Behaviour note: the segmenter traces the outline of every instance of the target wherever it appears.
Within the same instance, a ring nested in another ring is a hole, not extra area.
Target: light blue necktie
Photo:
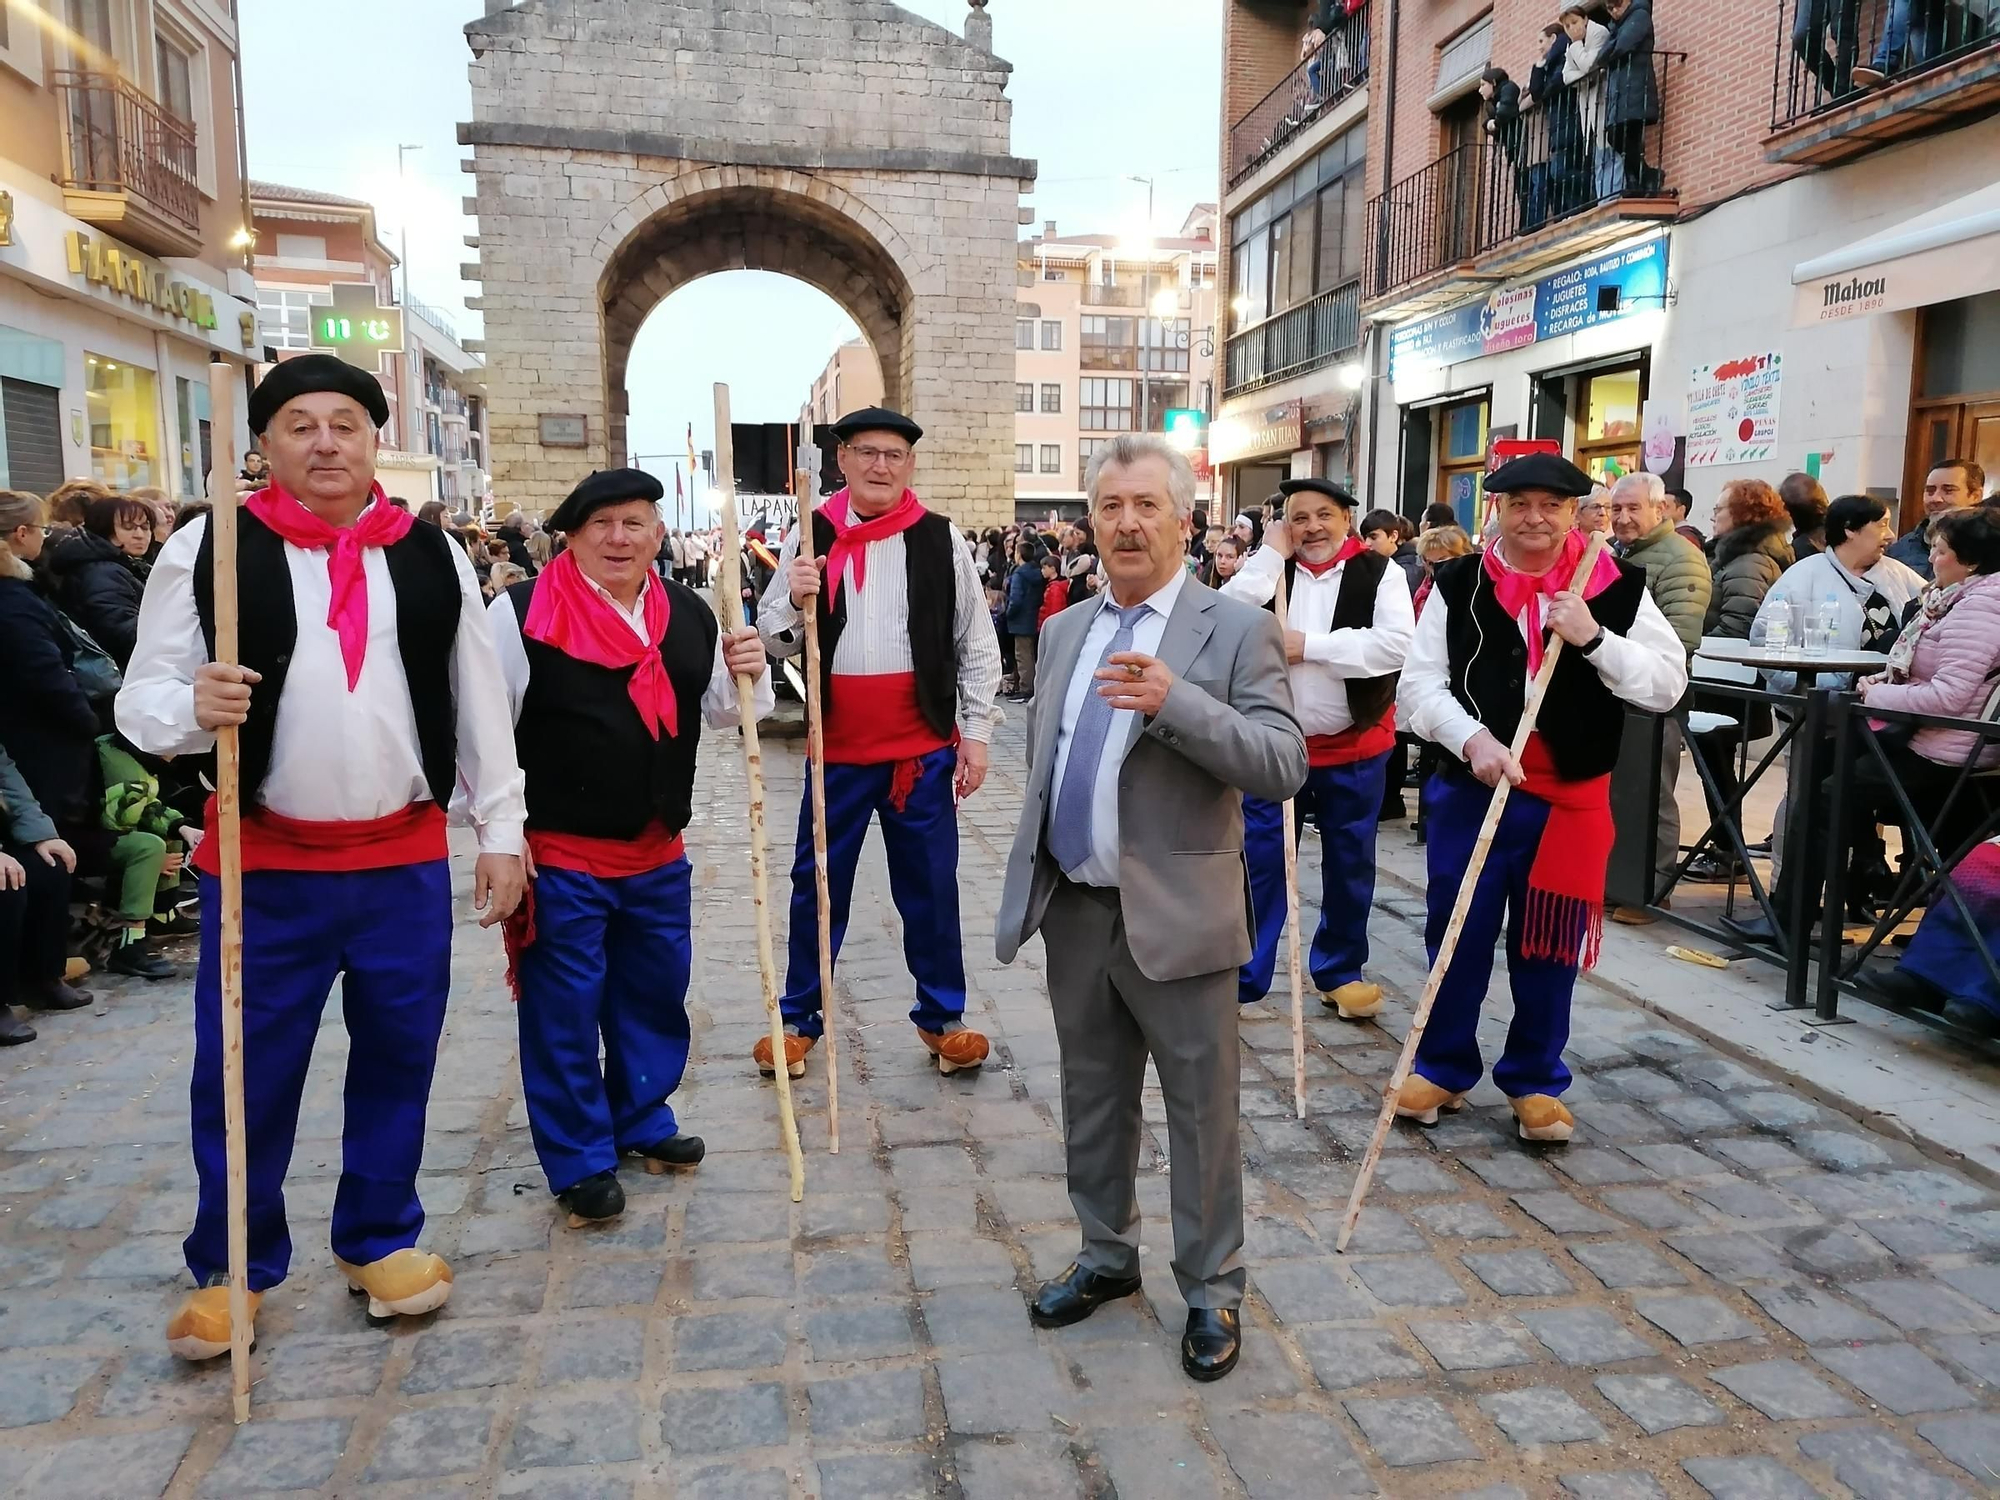
[[[1109,701],[1099,693],[1094,679],[1089,683],[1075,725],[1062,780],[1049,822],[1048,848],[1066,874],[1072,873],[1089,859],[1093,849],[1094,784],[1115,712]],[[1151,608],[1144,602],[1122,609],[1106,599],[1103,609],[1117,618],[1118,625],[1095,666],[1100,669],[1112,655],[1132,650],[1135,627]]]

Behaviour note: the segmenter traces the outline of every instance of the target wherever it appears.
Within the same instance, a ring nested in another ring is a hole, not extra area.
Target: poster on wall
[[[1690,375],[1686,404],[1686,463],[1688,467],[1726,466],[1766,460],[1776,447],[1783,355],[1774,351],[1695,367]]]

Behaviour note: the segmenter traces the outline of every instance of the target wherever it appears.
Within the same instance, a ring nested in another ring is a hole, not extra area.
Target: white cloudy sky
[[[479,318],[462,304],[477,289],[459,280],[458,266],[475,255],[461,241],[478,226],[459,211],[469,187],[455,130],[471,113],[462,25],[485,10],[481,0],[341,0],[339,26],[328,25],[328,7],[291,0],[241,0],[248,148],[252,176],[369,199],[378,205],[385,238],[393,250],[407,203],[411,295],[451,313],[463,335],[477,334]],[[1220,7],[1212,0],[993,0],[995,51],[1013,64],[1014,152],[1039,162],[1039,182],[1027,204],[1068,232],[1129,232],[1144,223],[1146,188],[1126,180],[1132,174],[1156,178],[1155,232],[1176,229],[1190,204],[1217,196]],[[692,419],[698,447],[711,447],[711,383],[729,381],[737,420],[784,420],[794,415],[831,350],[855,331],[836,304],[801,283],[764,273],[738,272],[704,279],[676,292],[648,320],[630,365],[632,448],[638,454],[677,454]],[[963,0],[904,0],[907,9],[958,30],[968,10]],[[399,192],[397,145],[419,144]]]

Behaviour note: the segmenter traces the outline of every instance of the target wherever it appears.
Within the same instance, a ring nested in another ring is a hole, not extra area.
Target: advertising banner
[[[1686,400],[1686,465],[1691,468],[1749,463],[1767,460],[1776,447],[1783,355],[1773,351],[1697,366],[1691,371]]]

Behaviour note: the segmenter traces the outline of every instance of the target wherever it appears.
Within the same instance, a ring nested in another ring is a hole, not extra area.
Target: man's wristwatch
[[[1596,652],[1606,638],[1608,633],[1604,626],[1599,625],[1598,630],[1591,640],[1579,648],[1580,653],[1585,656],[1589,656]]]

